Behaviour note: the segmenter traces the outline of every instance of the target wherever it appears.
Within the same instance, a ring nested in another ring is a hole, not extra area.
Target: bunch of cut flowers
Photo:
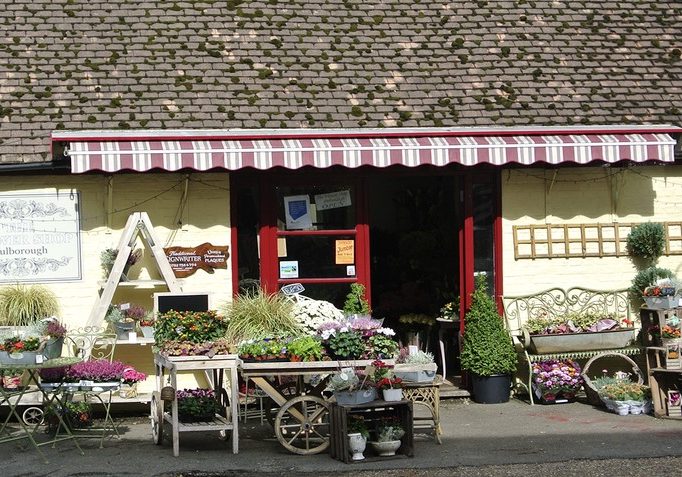
[[[548,360],[534,363],[533,364],[533,378],[532,382],[535,394],[545,402],[550,403],[557,402],[557,400],[572,400],[580,389],[583,383],[580,366],[575,361],[569,360]]]

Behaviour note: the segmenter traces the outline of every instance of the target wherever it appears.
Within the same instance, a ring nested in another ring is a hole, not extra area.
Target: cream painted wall
[[[45,284],[58,296],[62,310],[61,317],[69,329],[84,325],[98,296],[99,282],[105,280],[100,265],[100,252],[107,247],[116,248],[123,228],[130,213],[137,211],[147,212],[154,227],[154,234],[162,246],[195,246],[205,242],[231,246],[229,206],[229,177],[227,173],[191,173],[187,191],[187,201],[181,211],[181,200],[185,184],[185,174],[146,173],[142,174],[118,174],[113,176],[113,193],[110,207],[107,198],[107,175],[26,176],[6,177],[0,182],[0,191],[30,193],[79,191],[80,198],[82,281]],[[200,269],[189,277],[180,280],[184,292],[211,292],[211,306],[216,308],[225,303],[232,295],[231,265],[228,259],[228,268],[216,270],[212,275]],[[118,344],[115,357],[147,373],[154,374],[153,361],[149,345]],[[168,291],[161,287],[154,289],[119,288],[113,299],[114,303],[132,302],[152,309],[154,291]],[[150,250],[144,250],[143,259],[130,270],[131,278],[159,278]],[[150,376],[141,388],[149,392],[154,383]],[[193,384],[191,378],[183,380],[187,385]],[[107,212],[111,212],[111,222],[107,223]]]
[[[544,224],[609,223],[614,222],[679,221],[682,208],[682,166],[667,165],[663,166],[638,166],[624,169],[603,167],[560,169],[555,176],[553,170],[523,169],[503,171],[502,179],[503,255],[504,295],[508,296],[534,293],[552,287],[566,288],[578,286],[596,289],[627,289],[638,270],[629,257],[526,259],[515,260],[512,227],[516,225]],[[658,266],[668,268],[682,277],[682,255],[662,256]]]

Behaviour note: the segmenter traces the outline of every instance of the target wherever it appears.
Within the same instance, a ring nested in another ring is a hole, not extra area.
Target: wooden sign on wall
[[[216,268],[226,269],[229,256],[228,250],[229,246],[218,246],[208,243],[204,243],[196,247],[172,247],[164,248],[165,253],[171,267],[176,277],[183,278],[191,275],[199,269],[202,269],[209,273],[213,273]]]

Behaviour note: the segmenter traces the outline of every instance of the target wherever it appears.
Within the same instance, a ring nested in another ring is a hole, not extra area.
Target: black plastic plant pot
[[[511,374],[504,374],[489,376],[480,376],[472,373],[471,376],[473,400],[477,403],[486,404],[495,404],[508,402],[510,398],[511,386]]]

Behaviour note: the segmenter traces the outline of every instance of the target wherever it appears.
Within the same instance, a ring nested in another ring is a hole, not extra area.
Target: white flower
[[[336,321],[343,318],[343,313],[330,302],[318,300],[314,300],[300,295],[294,305],[294,317],[303,327],[308,334],[314,335],[320,325],[327,322]]]
[[[394,330],[390,328],[386,327],[382,328],[380,328],[376,330],[376,333],[385,335],[386,336],[393,336],[396,334]]]

